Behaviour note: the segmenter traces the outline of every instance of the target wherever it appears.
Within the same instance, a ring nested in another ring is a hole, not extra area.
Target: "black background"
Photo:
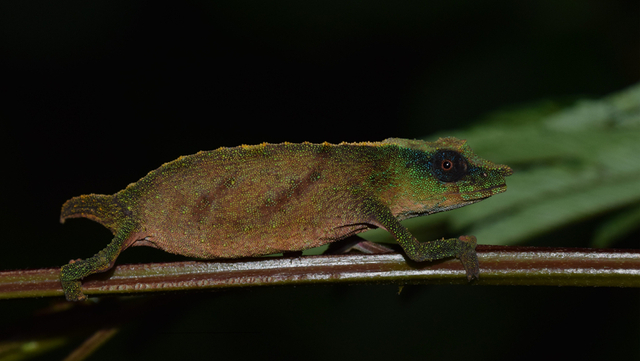
[[[90,256],[109,242],[109,232],[88,220],[58,224],[59,208],[66,199],[85,193],[114,193],[165,162],[200,150],[264,142],[328,142],[377,140],[392,137],[419,138],[436,131],[464,126],[493,110],[543,99],[597,98],[636,83],[640,77],[640,3],[623,1],[453,2],[283,2],[237,1],[229,3],[194,1],[166,4],[139,1],[43,2],[3,1],[0,5],[0,49],[1,89],[2,203],[0,261],[1,269],[57,267],[71,259]],[[341,286],[233,291],[192,296],[195,306],[189,312],[171,307],[154,317],[172,319],[161,327],[132,326],[97,355],[95,359],[128,355],[170,357],[169,349],[181,355],[259,356],[268,353],[326,357],[365,355],[373,358],[446,356],[467,357],[477,354],[498,358],[543,357],[558,343],[568,355],[590,358],[638,355],[638,291],[603,289],[417,287],[398,296],[394,286]],[[184,259],[146,248],[125,251],[118,263]],[[11,318],[24,317],[51,300],[2,301]],[[261,329],[260,333],[241,336],[219,336],[239,325],[244,330]],[[129,338],[151,332],[146,344],[137,344]]]

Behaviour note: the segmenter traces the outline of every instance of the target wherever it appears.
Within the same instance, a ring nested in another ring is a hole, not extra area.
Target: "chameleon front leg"
[[[61,268],[60,278],[67,301],[81,301],[87,299],[81,289],[81,279],[91,274],[104,272],[110,269],[113,265],[116,259],[122,250],[123,238],[116,236],[107,247],[88,259],[71,261]]]
[[[460,236],[459,238],[443,239],[421,243],[394,217],[389,209],[381,205],[376,205],[373,212],[377,225],[391,233],[404,250],[408,257],[417,262],[430,261],[451,257],[456,257],[460,260],[466,272],[468,281],[479,278],[479,266],[477,256],[475,250],[477,243],[476,236]]]

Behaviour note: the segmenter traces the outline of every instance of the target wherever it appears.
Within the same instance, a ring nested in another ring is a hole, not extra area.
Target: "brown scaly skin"
[[[61,219],[80,217],[90,218],[108,227],[116,236],[106,248],[90,258],[71,262],[61,268],[61,280],[67,300],[85,300],[80,280],[88,275],[110,269],[121,251],[131,246],[151,246],[173,253],[205,259],[242,257],[303,250],[339,240],[371,228],[381,227],[391,233],[413,261],[428,261],[450,257],[460,258],[470,280],[477,278],[479,271],[475,250],[476,238],[471,236],[420,243],[399,221],[452,209],[477,202],[506,190],[504,177],[513,173],[509,167],[495,164],[477,157],[463,141],[446,137],[433,143],[417,140],[389,139],[379,142],[328,144],[265,144],[219,149],[183,157],[163,165],[114,195],[85,195],[71,199],[63,205]]]

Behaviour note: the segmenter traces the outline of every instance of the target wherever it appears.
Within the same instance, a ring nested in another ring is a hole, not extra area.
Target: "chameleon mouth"
[[[501,184],[485,188],[467,191],[455,192],[450,192],[442,194],[436,197],[440,197],[452,199],[461,199],[465,201],[464,205],[470,204],[468,202],[473,201],[473,202],[482,200],[492,196],[507,191],[506,182]]]
[[[437,202],[437,205],[431,208],[417,211],[413,210],[404,211],[398,214],[398,219],[402,220],[405,219],[442,212],[459,208],[475,203],[479,202],[493,195],[506,191],[506,182],[501,184],[490,187],[472,191],[464,192],[453,192],[439,195],[440,202]]]
[[[468,201],[478,201],[492,196],[506,191],[507,187],[506,188],[506,183],[501,183],[501,184],[477,190],[474,190],[465,192],[461,192],[457,193],[463,200]]]

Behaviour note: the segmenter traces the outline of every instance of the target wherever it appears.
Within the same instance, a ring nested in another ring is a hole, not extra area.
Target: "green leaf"
[[[477,154],[494,162],[507,164],[514,169],[514,175],[507,179],[508,191],[472,206],[449,212],[441,218],[427,217],[420,218],[411,226],[421,228],[445,222],[453,234],[462,232],[476,235],[480,243],[501,244],[514,244],[579,221],[596,217],[622,208],[640,204],[640,84],[601,100],[582,100],[563,110],[553,102],[545,101],[531,107],[494,113],[471,129],[443,133],[438,136],[453,136],[467,140]],[[640,226],[635,212],[603,227],[593,238],[598,245],[607,244]],[[609,237],[601,232],[611,233]]]
[[[592,243],[592,247],[608,247],[617,240],[637,229],[640,222],[640,205],[624,212],[602,223],[595,233]]]

